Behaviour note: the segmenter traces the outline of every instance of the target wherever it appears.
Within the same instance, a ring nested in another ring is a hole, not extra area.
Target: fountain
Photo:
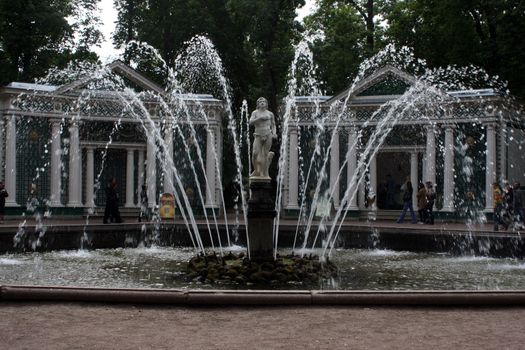
[[[287,94],[280,111],[270,112],[265,98],[260,98],[251,116],[245,102],[238,122],[220,59],[209,40],[199,36],[188,43],[188,50],[177,59],[176,70],[167,66],[150,46],[142,47],[159,60],[163,71],[169,72],[166,90],[119,61],[102,68],[90,67],[87,75],[62,74],[74,79],[54,85],[10,85],[9,90],[25,93],[11,100],[8,110],[33,118],[29,123],[10,116],[6,126],[6,164],[18,164],[12,148],[20,147],[14,134],[31,146],[44,145],[24,174],[6,174],[7,192],[16,193],[9,209],[13,215],[26,198],[19,189],[33,183],[40,192],[39,203],[47,203],[50,215],[85,214],[86,218],[74,235],[66,233],[43,216],[34,195],[30,197],[17,231],[0,235],[1,251],[23,250],[34,251],[35,264],[45,270],[57,267],[53,259],[66,265],[74,260],[84,272],[90,261],[115,279],[120,272],[138,282],[130,286],[178,286],[177,278],[196,286],[241,285],[281,288],[298,285],[334,288],[417,288],[406,279],[419,268],[447,266],[447,258],[435,253],[457,251],[514,258],[498,262],[486,257],[468,259],[468,266],[490,275],[489,288],[497,285],[495,270],[521,274],[525,249],[519,233],[496,236],[478,230],[491,214],[491,196],[479,179],[491,183],[501,177],[525,175],[523,158],[515,158],[523,141],[521,117],[509,108],[505,85],[474,68],[429,69],[408,50],[390,46],[363,64],[349,88],[334,97],[324,96],[317,85],[314,67],[307,40],[299,43],[291,69]],[[468,227],[443,232],[424,227],[376,227],[374,222],[391,213],[382,209],[381,178],[390,154],[409,158],[408,162],[396,164],[415,183],[428,180],[439,186],[439,220],[462,220],[468,212]],[[121,193],[128,211],[138,202],[134,190],[146,184],[153,223],[98,226],[96,215],[101,206],[100,185],[112,170],[120,175]],[[231,171],[237,193],[226,193],[231,198],[238,197],[234,223],[226,211],[223,187],[223,139],[229,138],[235,170]],[[175,194],[177,222],[162,222],[156,200],[162,192]],[[0,267],[13,277],[32,264],[29,256],[15,254],[0,257]],[[217,96],[198,94],[191,85],[192,77],[205,66],[204,76],[215,79]],[[79,253],[44,253],[52,247],[82,249]],[[450,274],[448,288],[477,287],[463,280],[455,284]],[[269,177],[270,162],[278,162],[278,174],[274,180]],[[506,285],[512,288],[525,286],[525,278],[513,284],[506,274]],[[369,274],[385,282],[381,287],[360,274]],[[424,289],[440,287],[418,276]],[[164,248],[175,244],[193,246],[193,250]],[[32,134],[35,124],[42,123],[42,136]],[[35,118],[44,113],[54,122],[44,122]],[[117,248],[99,253],[90,248]],[[144,264],[156,271],[149,278]],[[42,273],[42,280],[49,284],[50,276]],[[36,221],[34,235],[28,221]],[[117,246],[140,247],[135,250],[122,249]],[[276,123],[280,124],[281,135],[276,135]],[[464,189],[477,195],[462,196]],[[399,276],[389,275],[388,269],[399,272]],[[105,241],[110,235],[116,237],[112,243]],[[278,143],[279,153],[270,150]],[[253,128],[253,145],[249,140]],[[308,69],[298,67],[306,62]]]
[[[249,180],[250,196],[248,203],[247,241],[248,245],[247,257],[243,254],[236,256],[232,253],[222,257],[218,257],[214,254],[205,256],[201,255],[191,259],[188,268],[189,276],[202,282],[209,281],[214,282],[218,281],[231,280],[242,284],[247,283],[265,285],[273,282],[277,283],[309,281],[313,282],[323,279],[334,277],[338,270],[329,260],[322,264],[317,256],[299,257],[292,254],[282,257],[274,253],[273,221],[276,215],[271,179],[269,175],[269,168],[275,153],[270,151],[273,139],[277,138],[274,114],[268,110],[268,104],[266,98],[262,97],[257,100],[257,109],[250,115],[249,124],[254,126],[254,140],[252,150],[251,161],[254,170],[250,174]]]

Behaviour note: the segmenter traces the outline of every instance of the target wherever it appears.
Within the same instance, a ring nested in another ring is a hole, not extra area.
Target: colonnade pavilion
[[[415,189],[419,183],[433,182],[436,191],[438,216],[451,219],[464,217],[473,206],[478,212],[493,212],[492,183],[504,181],[525,183],[525,159],[522,149],[525,142],[523,117],[505,108],[506,100],[490,88],[459,91],[443,91],[435,106],[423,97],[411,107],[405,107],[416,99],[403,101],[398,107],[382,108],[399,99],[416,83],[416,77],[389,65],[377,70],[355,85],[350,93],[349,88],[334,96],[317,97],[307,96],[297,97],[290,124],[285,193],[283,207],[289,215],[297,215],[303,192],[307,197],[315,191],[315,184],[306,181],[318,126],[319,119],[326,115],[324,136],[320,142],[326,150],[332,142],[326,168],[325,193],[332,194],[332,207],[338,208],[349,185],[357,187],[348,192],[358,194],[347,198],[346,205],[351,217],[370,217],[370,212],[376,212],[375,217],[399,215],[402,204],[402,184],[409,178]],[[386,128],[391,130],[374,152],[366,152],[373,134]],[[389,204],[389,186],[395,191]],[[389,122],[385,123],[385,114],[390,112]],[[413,192],[413,203],[417,203],[416,196],[417,190]],[[343,112],[340,107],[345,101],[347,107]],[[360,168],[364,174],[353,176]]]
[[[207,208],[219,208],[220,190],[218,169],[222,167],[222,145],[221,122],[224,104],[210,95],[183,95],[173,100],[178,102],[168,107],[166,103],[169,99],[164,89],[120,61],[116,61],[105,67],[105,72],[119,77],[126,85],[141,93],[135,96],[116,91],[93,89],[96,74],[59,86],[22,83],[14,82],[0,89],[1,112],[0,151],[1,177],[9,194],[5,204],[7,213],[17,214],[24,210],[27,203],[35,197],[54,213],[64,215],[83,215],[88,208],[104,207],[105,201],[104,189],[109,179],[116,178],[123,208],[139,208],[141,186],[146,184],[150,208],[158,203],[159,193],[174,193],[176,182],[173,177],[177,167],[185,161],[182,134],[187,144],[198,142],[201,147],[205,173],[208,179],[208,186],[203,186],[201,178],[185,173],[179,175],[191,202],[197,202],[195,186],[202,186]],[[190,157],[197,158],[194,148],[188,151]],[[168,156],[176,164],[166,164]],[[192,124],[193,137],[188,128]]]
[[[108,178],[117,178],[122,207],[136,209],[139,205],[139,193],[143,183],[147,186],[149,205],[155,206],[162,192],[177,193],[173,171],[183,166],[188,168],[187,159],[203,159],[203,166],[192,175],[189,171],[178,173],[186,194],[194,207],[199,207],[198,187],[203,194],[206,208],[221,208],[222,139],[223,102],[208,95],[178,96],[184,107],[169,105],[175,112],[167,113],[164,101],[147,96],[165,96],[164,89],[121,62],[116,61],[106,68],[119,76],[138,92],[150,92],[139,96],[140,103],[124,101],[118,92],[86,89],[94,78],[82,78],[63,85],[45,85],[14,82],[0,89],[0,177],[10,195],[6,201],[7,214],[21,213],[31,197],[36,197],[56,214],[83,215],[88,208],[105,206],[103,190]],[[364,180],[356,183],[357,196],[352,196],[346,204],[355,218],[373,211],[397,210],[401,204],[401,185],[408,176],[414,184],[431,180],[436,186],[438,198],[437,209],[443,213],[460,217],[466,193],[474,193],[478,204],[488,213],[492,210],[491,183],[503,179],[525,183],[525,162],[522,150],[524,123],[494,107],[503,101],[491,88],[475,90],[446,92],[453,100],[443,113],[424,115],[419,118],[400,118],[377,151],[368,157]],[[416,81],[412,75],[387,65],[362,80],[348,97],[348,89],[334,96],[317,99],[297,96],[288,134],[288,147],[282,207],[285,215],[298,215],[302,192],[312,190],[303,180],[313,149],[317,109],[326,112],[334,105],[348,98],[348,109],[341,117],[328,158],[326,188],[333,192],[333,206],[337,208],[358,165],[367,143],[379,121],[380,115],[374,113],[384,104],[397,99]],[[394,201],[390,203],[385,199],[386,187],[393,184],[396,191]],[[163,166],[166,154],[176,163],[174,168]],[[190,145],[196,141],[201,147],[201,155]],[[336,119],[327,123],[328,130],[335,127]],[[191,148],[185,150],[183,137]],[[208,178],[208,185],[204,184],[203,173]],[[158,148],[162,139],[166,146]],[[368,201],[372,193],[376,201]]]

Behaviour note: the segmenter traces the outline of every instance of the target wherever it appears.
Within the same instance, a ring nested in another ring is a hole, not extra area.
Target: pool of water
[[[368,250],[346,249],[337,250],[333,255],[332,259],[340,269],[339,277],[329,281],[320,281],[318,285],[306,285],[299,283],[263,286],[240,286],[232,283],[206,284],[188,280],[185,275],[186,262],[195,254],[191,248],[151,248],[107,249],[87,251],[58,251],[41,253],[13,254],[0,255],[0,285],[40,285],[119,288],[167,288],[190,289],[292,289],[395,290],[525,290],[525,260],[501,259],[471,256],[454,256],[443,254],[400,252],[388,250]]]

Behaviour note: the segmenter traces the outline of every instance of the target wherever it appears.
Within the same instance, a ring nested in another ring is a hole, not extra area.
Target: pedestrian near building
[[[108,185],[106,189],[106,204],[103,222],[106,224],[111,221],[112,222],[121,223],[123,221],[120,216],[118,205],[119,197],[116,189],[117,185],[116,179],[112,178]]]
[[[500,186],[497,182],[494,182],[492,186],[493,198],[493,228],[494,231],[499,231],[499,225],[504,226],[505,230],[508,229],[502,218],[504,210],[504,201],[503,192]]]
[[[417,224],[417,219],[413,209],[412,197],[413,195],[413,188],[411,182],[412,181],[407,180],[403,186],[404,190],[403,197],[403,210],[400,216],[396,222],[398,223],[402,223],[406,214],[407,210],[410,210],[411,219],[413,224]]]
[[[419,222],[420,224],[424,224],[426,220],[426,208],[427,204],[426,191],[425,185],[423,183],[419,183],[418,187],[417,200],[418,206]]]
[[[8,193],[6,189],[5,188],[4,182],[0,181],[0,224],[3,224],[5,212],[5,206],[6,198],[8,197]]]
[[[427,201],[426,210],[426,223],[432,225],[434,225],[434,220],[433,209],[436,197],[436,193],[434,189],[433,183],[431,181],[427,181],[426,184],[426,197]]]

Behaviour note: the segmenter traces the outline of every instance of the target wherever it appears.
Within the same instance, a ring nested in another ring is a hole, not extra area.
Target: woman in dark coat
[[[114,222],[119,223],[123,222],[120,216],[118,205],[119,198],[116,189],[117,185],[115,177],[113,178],[106,188],[106,204],[103,222],[108,224],[108,219]]]

